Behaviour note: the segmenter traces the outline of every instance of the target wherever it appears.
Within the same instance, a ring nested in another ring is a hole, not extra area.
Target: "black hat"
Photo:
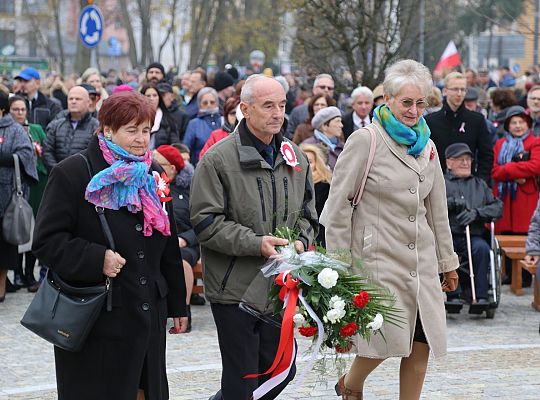
[[[97,92],[94,86],[91,85],[86,83],[82,83],[79,85],[78,86],[82,87],[87,91],[89,95],[97,95]]]
[[[219,72],[216,73],[214,80],[214,89],[219,92],[220,91],[226,88],[234,85],[234,81],[231,75],[227,74],[229,73],[219,71]]]
[[[163,74],[164,75],[165,75],[165,71],[164,67],[161,63],[157,62],[153,62],[147,66],[146,71],[148,72],[150,69],[155,68],[159,69]]]
[[[445,151],[445,158],[455,158],[460,156],[464,154],[469,154],[472,158],[473,154],[469,147],[466,143],[454,143],[447,147]]]
[[[237,81],[239,78],[239,73],[237,69],[238,68],[232,67],[228,68],[226,68],[226,72],[230,75],[231,75],[234,81]]]
[[[504,127],[505,131],[508,131],[508,126],[511,118],[515,116],[520,116],[527,121],[529,128],[532,126],[532,118],[527,114],[526,110],[522,107],[518,105],[513,106],[509,107],[506,110],[504,122]]]
[[[471,101],[478,100],[479,97],[478,92],[475,88],[470,87],[470,88],[467,89],[464,99],[464,101]]]
[[[172,86],[168,83],[166,82],[162,82],[158,84],[157,85],[157,90],[162,93],[174,93]]]

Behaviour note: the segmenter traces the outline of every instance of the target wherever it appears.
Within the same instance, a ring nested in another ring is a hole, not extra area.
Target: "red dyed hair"
[[[143,95],[135,90],[115,93],[104,101],[98,115],[98,119],[100,123],[99,132],[103,132],[105,126],[111,127],[112,131],[116,131],[121,127],[133,121],[138,125],[147,121],[152,125],[155,117],[155,111],[149,100]]]

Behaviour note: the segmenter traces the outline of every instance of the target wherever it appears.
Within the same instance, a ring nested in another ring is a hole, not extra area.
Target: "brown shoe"
[[[346,375],[343,375],[339,380],[335,387],[336,393],[337,395],[342,397],[342,400],[361,400],[363,399],[363,395],[362,391],[354,391],[350,389],[346,388],[344,380]]]

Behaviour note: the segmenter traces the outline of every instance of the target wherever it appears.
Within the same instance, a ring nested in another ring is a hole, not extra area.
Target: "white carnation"
[[[328,311],[326,315],[327,319],[333,324],[339,321],[340,317],[340,311],[335,309],[332,309]]]
[[[345,301],[341,300],[334,302],[333,307],[334,309],[339,310],[344,310],[345,308]]]
[[[299,326],[303,325],[305,323],[305,319],[303,315],[298,313],[294,315],[293,320],[296,325]]]
[[[329,289],[333,287],[337,284],[338,276],[339,278],[338,272],[330,268],[325,268],[319,273],[317,278],[320,285],[327,289]]]
[[[382,326],[384,321],[383,317],[381,314],[377,313],[372,322],[368,323],[366,327],[371,329],[373,331],[379,330]]]

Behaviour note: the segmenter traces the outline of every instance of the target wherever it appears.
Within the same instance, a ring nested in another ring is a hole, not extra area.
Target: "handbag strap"
[[[19,159],[18,155],[15,153],[13,154],[14,164],[14,168],[13,181],[17,196],[21,197],[23,195],[22,188],[21,173],[20,168]]]
[[[116,248],[112,233],[104,212],[104,207],[95,206],[95,209],[101,224],[102,230],[108,243],[109,247],[114,252]],[[90,179],[92,179],[94,175],[90,164],[88,159],[84,154],[78,153],[85,161]],[[112,290],[109,290],[107,297],[107,311],[112,311]],[[107,277],[106,282],[110,289],[112,289],[113,278]]]
[[[371,129],[368,128],[369,133],[370,131],[371,139],[369,153],[365,171],[362,179],[361,184],[358,188],[356,193],[351,203],[351,208],[356,209],[359,203],[363,193],[367,180],[368,175],[374,159],[377,141],[375,132]]]

